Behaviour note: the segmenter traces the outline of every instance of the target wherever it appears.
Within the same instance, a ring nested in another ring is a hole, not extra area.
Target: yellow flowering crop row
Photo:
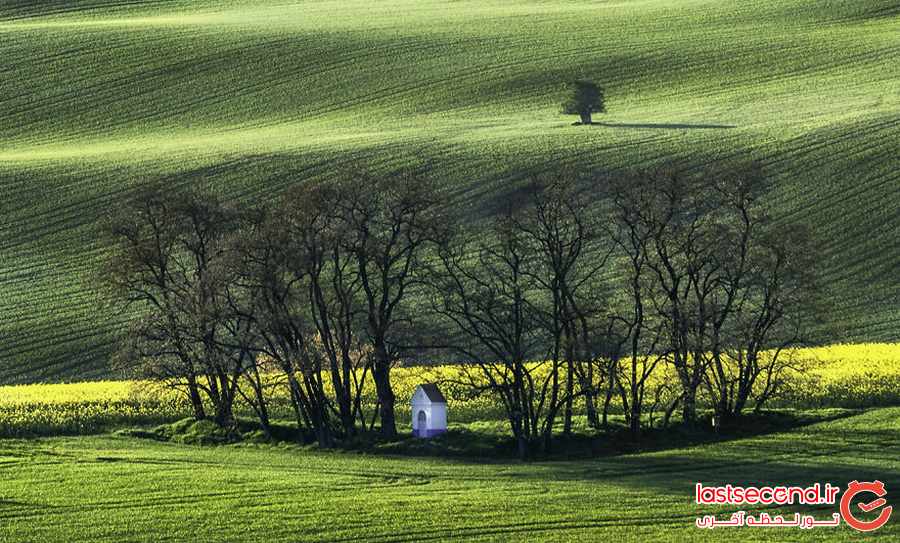
[[[174,420],[188,416],[190,412],[184,399],[178,392],[143,381],[97,381],[73,383],[20,385],[0,387],[0,436],[46,435],[58,433],[89,433],[124,425],[151,424]],[[804,407],[836,406],[845,407],[864,407],[900,403],[900,344],[840,344],[824,347],[799,349],[792,354],[804,371],[793,374],[791,384],[772,405]],[[500,418],[501,413],[493,398],[485,394],[474,396],[464,382],[478,372],[459,365],[397,367],[391,374],[402,422],[404,407],[417,383],[439,382],[448,398],[452,420],[462,422]],[[282,389],[274,389],[271,401],[275,417],[290,418],[288,398]],[[364,394],[364,403],[370,411],[375,403],[374,388],[369,381]],[[237,405],[239,415],[253,416],[249,406]],[[662,379],[671,368],[661,367],[654,380]],[[543,373],[549,365],[543,364],[535,373]]]

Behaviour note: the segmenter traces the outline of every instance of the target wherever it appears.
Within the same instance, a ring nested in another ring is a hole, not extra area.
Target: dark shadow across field
[[[597,122],[592,122],[590,126],[598,126],[610,128],[645,129],[732,129],[737,127],[735,125],[709,124],[666,123],[619,123]]]
[[[559,462],[597,458],[609,459],[650,452],[661,452],[800,430],[806,426],[857,416],[866,412],[857,410],[834,409],[816,412],[773,411],[754,416],[746,416],[732,426],[717,432],[707,425],[687,426],[676,424],[664,429],[658,428],[647,430],[636,441],[618,421],[612,422],[606,430],[593,430],[577,423],[574,433],[567,438],[560,436],[553,440],[549,451],[544,450],[541,443],[535,443],[530,461]],[[435,438],[425,440],[406,435],[392,440],[383,439],[376,429],[349,439],[338,439],[335,449],[339,451],[395,456],[440,457],[465,462],[507,462],[517,460],[516,444],[501,421],[489,423],[456,424],[446,433]],[[133,429],[117,432],[132,437],[183,443],[213,445],[242,440],[236,433],[233,439],[204,434],[193,421],[186,419],[176,423],[160,426],[153,430]],[[313,435],[299,435],[291,423],[279,422],[272,425],[271,431],[276,442],[302,444],[316,449]],[[240,429],[246,441],[265,442],[255,421],[241,418]]]
[[[811,415],[800,412],[773,411],[753,416],[746,416],[729,428],[716,432],[710,426],[700,425],[692,427],[676,424],[664,429],[658,428],[645,431],[636,441],[622,425],[612,424],[607,430],[595,431],[585,428],[578,429],[569,438],[557,437],[553,441],[549,452],[536,453],[531,460],[544,461],[561,461],[594,458],[607,458],[649,452],[658,452],[701,445],[724,442],[797,430],[813,424],[833,421],[858,415],[863,411],[836,409]],[[370,452],[409,456],[439,456],[473,460],[496,459],[516,459],[516,443],[506,432],[500,433],[462,426],[454,428],[442,436],[428,440],[407,437],[394,441],[382,441],[377,435],[362,437],[342,448]]]
[[[890,488],[896,488],[900,480],[900,474],[895,470],[859,469],[849,464],[827,465],[808,465],[803,462],[803,454],[798,452],[797,461],[760,459],[753,461],[735,463],[717,462],[703,456],[669,456],[658,458],[638,457],[630,466],[620,460],[604,464],[604,472],[593,472],[582,462],[572,466],[571,472],[555,467],[549,471],[523,471],[517,479],[540,485],[549,480],[595,483],[599,485],[620,485],[624,491],[631,489],[638,493],[653,489],[662,495],[683,496],[683,513],[664,509],[654,513],[636,510],[633,514],[617,516],[604,514],[602,504],[598,504],[598,514],[595,518],[565,519],[502,523],[489,526],[462,526],[424,531],[395,531],[388,537],[378,539],[383,542],[445,540],[462,537],[509,536],[576,529],[599,529],[625,526],[629,527],[666,526],[676,529],[692,525],[697,515],[712,514],[726,517],[741,506],[707,506],[694,504],[693,487],[696,482],[712,485],[730,484],[739,486],[790,485],[803,486],[828,483],[844,489],[850,480],[881,480]],[[838,509],[835,504],[758,507],[772,514],[810,514],[821,519],[827,518]],[[333,540],[348,542],[357,539],[345,538]]]
[[[770,507],[712,506],[694,504],[694,485],[805,485],[827,482],[844,489],[849,481],[883,480],[890,493],[900,485],[897,408],[767,413],[770,424],[736,436],[667,451],[613,455],[591,459],[524,463],[500,456],[411,459],[374,448],[361,455],[286,446],[190,447],[144,443],[123,436],[4,442],[3,456],[18,456],[22,452],[52,454],[61,446],[72,457],[63,462],[36,462],[17,466],[14,478],[67,476],[72,481],[133,481],[153,473],[162,486],[113,486],[113,492],[87,484],[50,507],[23,497],[18,505],[0,501],[0,515],[11,527],[31,523],[41,530],[57,520],[80,522],[101,512],[116,519],[149,514],[155,519],[180,522],[197,521],[196,511],[227,511],[236,521],[221,530],[286,510],[293,525],[265,524],[269,540],[279,527],[310,541],[349,541],[548,540],[599,540],[618,537],[626,531],[634,536],[619,540],[656,540],[713,541],[693,527],[696,516],[712,514],[725,519],[737,509],[774,514],[810,513],[819,520],[831,517],[836,505]],[[357,525],[320,524],[297,513],[310,505],[304,487],[329,489],[313,497],[319,515],[347,514],[365,491],[367,501],[357,512],[385,500],[397,513],[389,518],[361,514]],[[848,540],[857,535],[844,526],[837,531],[816,531],[815,539]],[[807,541],[806,532],[772,532],[776,540]],[[897,524],[891,523],[877,533],[879,540],[896,540]],[[483,421],[472,425],[472,433],[494,435]],[[768,533],[740,532],[756,541],[769,540]],[[246,532],[218,532],[222,539],[237,540]],[[193,485],[183,485],[187,472],[200,474]],[[234,481],[234,486],[222,487],[223,478]],[[35,480],[25,487],[49,485]]]
[[[760,486],[830,484],[842,489],[852,480],[867,481],[881,480],[889,490],[900,486],[900,474],[895,463],[868,461],[897,457],[897,433],[891,430],[866,430],[872,411],[864,411],[851,414],[845,413],[817,421],[827,423],[822,427],[799,428],[777,435],[754,438],[660,453],[613,456],[592,461],[541,462],[505,470],[502,477],[540,486],[548,483],[596,484],[598,488],[613,485],[622,489],[623,500],[638,499],[636,494],[652,491],[658,496],[683,497],[683,507],[677,513],[662,500],[658,513],[635,510],[634,514],[615,516],[605,515],[606,507],[598,503],[597,516],[574,519],[499,524],[481,527],[455,527],[444,530],[396,532],[381,541],[422,540],[441,540],[457,537],[491,537],[567,529],[600,529],[618,526],[640,527],[664,525],[676,529],[692,524],[694,518],[703,514],[730,515],[741,506],[700,506],[694,503],[694,485],[698,482],[708,485]],[[827,518],[838,509],[835,504],[781,506],[744,506],[749,511],[764,510],[772,514],[811,514],[820,519]],[[860,422],[844,425],[837,419],[860,417]],[[826,420],[837,421],[833,428]],[[803,422],[802,426],[809,426],[812,420]]]

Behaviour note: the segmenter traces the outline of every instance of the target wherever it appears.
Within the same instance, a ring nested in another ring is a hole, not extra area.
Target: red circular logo
[[[884,497],[886,493],[884,484],[877,480],[873,482],[864,482],[852,481],[842,496],[840,504],[840,513],[846,523],[856,530],[864,532],[874,531],[884,525],[888,520],[892,512],[892,506],[884,507],[877,518],[870,521],[861,521],[854,517],[850,507],[852,499],[858,494],[868,492],[878,497],[871,502],[861,503],[858,506],[861,511],[868,513],[888,503]]]

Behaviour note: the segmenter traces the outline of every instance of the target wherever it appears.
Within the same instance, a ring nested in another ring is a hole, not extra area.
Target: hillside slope
[[[667,160],[693,166],[740,155],[758,158],[778,183],[771,205],[815,226],[823,246],[822,265],[833,303],[834,340],[900,340],[900,6],[889,0],[720,0],[530,1],[523,0],[248,1],[11,0],[0,5],[0,378],[9,382],[103,376],[118,316],[100,309],[91,291],[93,269],[104,248],[97,240],[96,220],[140,183],[164,177],[174,183],[206,182],[231,198],[268,198],[290,184],[331,173],[342,164],[363,159],[374,168],[395,166],[424,156],[435,161],[457,204],[476,221],[490,215],[496,204],[517,189],[512,178],[520,167],[557,161],[615,169]],[[557,112],[561,85],[576,77],[591,77],[608,87],[610,113],[601,119],[607,126],[577,127]]]
[[[832,419],[779,432],[665,450],[560,461],[509,462],[497,457],[475,459],[347,453],[301,449],[290,444],[266,445],[188,446],[120,436],[51,437],[38,440],[0,440],[5,495],[4,516],[16,520],[0,523],[0,539],[7,541],[59,542],[258,541],[352,542],[454,541],[503,543],[513,541],[721,542],[725,533],[729,541],[819,542],[896,541],[900,536],[900,524],[894,518],[867,538],[848,527],[807,529],[696,529],[695,519],[711,513],[724,522],[738,506],[695,504],[694,485],[789,485],[830,484],[843,487],[852,480],[881,480],[889,490],[900,486],[900,407],[849,413],[833,410],[810,412]],[[794,511],[825,522],[838,507],[833,505],[764,506],[746,513],[758,516],[760,512],[792,518]],[[445,452],[446,445],[434,445],[427,449]]]

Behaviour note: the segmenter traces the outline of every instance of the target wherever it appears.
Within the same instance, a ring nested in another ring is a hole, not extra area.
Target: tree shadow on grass
[[[699,446],[649,454],[621,455],[599,459],[595,462],[551,462],[538,464],[543,470],[521,470],[516,474],[518,479],[540,478],[558,480],[610,482],[631,481],[628,486],[657,488],[666,492],[682,493],[690,490],[695,481],[739,485],[806,484],[829,482],[844,489],[851,480],[867,481],[878,480],[884,481],[889,490],[900,487],[900,443],[897,431],[891,428],[875,428],[871,426],[897,414],[896,410],[880,413],[875,410],[862,412],[850,417],[844,416],[833,417],[819,425],[806,424],[791,431],[769,435],[759,434],[730,442],[709,443]]]
[[[525,506],[490,524],[454,521],[445,526],[399,526],[380,534],[371,533],[365,540],[390,541],[416,541],[487,537],[517,539],[527,534],[552,533],[563,539],[563,534],[587,531],[597,540],[596,534],[606,531],[620,532],[622,528],[679,530],[667,533],[672,540],[680,539],[676,534],[695,535],[694,519],[710,513],[726,519],[736,510],[791,515],[795,512],[812,515],[819,520],[828,519],[838,509],[835,503],[812,505],[701,505],[694,502],[695,484],[751,486],[806,486],[829,483],[843,491],[851,480],[867,481],[882,480],[889,491],[900,487],[897,432],[893,430],[869,429],[870,413],[857,413],[858,417],[834,416],[825,424],[769,436],[650,454],[621,455],[587,461],[559,462],[507,465],[503,469],[467,474],[460,484],[467,489],[485,483],[496,488],[497,495],[524,499]],[[576,510],[562,511],[549,506],[545,512],[539,509],[548,499],[596,499],[595,508],[588,512]],[[886,539],[897,537],[899,526],[893,523],[878,532]],[[846,532],[821,532],[825,538],[842,539]],[[541,491],[551,485],[553,492],[546,498]],[[332,541],[353,541],[357,538],[333,538]],[[528,489],[528,499],[515,492]],[[793,534],[784,533],[783,537],[795,541]],[[606,502],[612,496],[616,503]]]
[[[712,124],[665,123],[620,123],[598,122],[592,122],[589,126],[598,126],[610,128],[645,129],[731,129],[736,128],[736,125]]]
[[[773,411],[753,416],[744,416],[731,427],[717,432],[707,425],[690,426],[676,425],[644,431],[638,440],[633,439],[626,428],[620,425],[612,425],[607,431],[594,431],[587,428],[578,429],[568,438],[560,436],[554,438],[549,453],[542,450],[542,443],[535,443],[530,461],[555,462],[596,458],[610,458],[679,449],[793,431],[811,425],[859,415],[857,410],[834,409],[815,412]],[[374,454],[385,454],[397,456],[427,456],[449,458],[464,462],[508,462],[518,460],[516,443],[503,426],[487,429],[483,424],[473,428],[463,424],[454,426],[446,433],[431,439],[421,439],[409,436],[394,440],[385,440],[377,434],[360,435],[350,443],[341,443],[338,448]]]
[[[571,465],[547,464],[524,466],[519,470],[498,475],[495,482],[503,483],[512,478],[533,489],[548,484],[571,484],[573,495],[582,492],[585,483],[597,489],[596,496],[615,495],[616,503],[611,505],[598,498],[594,513],[550,511],[530,517],[521,511],[510,513],[505,522],[479,526],[461,522],[446,526],[399,530],[366,539],[383,542],[507,536],[515,540],[524,535],[545,532],[587,531],[595,535],[607,530],[652,528],[685,531],[668,533],[671,540],[679,540],[675,533],[694,534],[694,520],[700,516],[710,514],[725,518],[737,510],[789,515],[794,513],[809,514],[820,520],[828,519],[838,509],[837,504],[829,503],[814,505],[704,505],[695,503],[694,486],[699,481],[705,485],[768,486],[806,486],[829,483],[844,490],[849,481],[884,481],[889,491],[900,484],[900,473],[893,466],[883,469],[853,465],[862,456],[852,450],[832,450],[819,462],[810,462],[801,444],[793,443],[793,455],[770,458],[752,456],[753,451],[736,447],[730,457],[721,457],[703,450],[688,454],[622,457],[596,463],[578,462]],[[890,525],[878,533],[887,540],[897,534],[897,525]],[[530,505],[539,508],[542,498],[538,494]],[[847,533],[822,533],[839,539]],[[355,541],[355,538],[336,539],[332,541]],[[629,512],[621,513],[622,505]]]

